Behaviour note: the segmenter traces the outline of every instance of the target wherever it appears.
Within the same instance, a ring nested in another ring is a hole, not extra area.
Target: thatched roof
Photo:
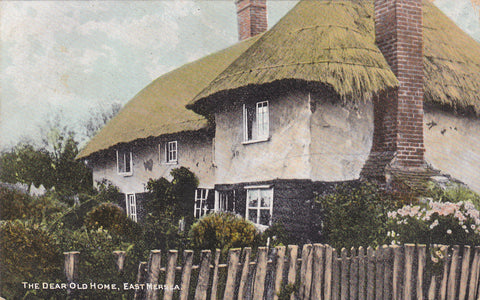
[[[473,110],[478,115],[480,115],[480,44],[463,31],[452,21],[447,17],[434,5],[428,2],[424,2],[424,45],[425,101],[430,104],[450,107],[451,109],[463,111]]]
[[[246,86],[266,84],[284,80],[296,80],[321,83],[333,88],[336,93],[345,98],[358,99],[367,99],[373,93],[399,85],[397,80],[375,42],[373,1],[301,1],[269,31],[265,34],[195,98],[190,107],[198,111],[208,98],[218,93]]]
[[[397,81],[380,51],[375,44],[374,13],[373,1],[338,0],[326,1],[300,1],[277,25],[264,35],[223,72],[190,103],[188,107],[200,112],[217,101],[229,91],[287,80],[297,80],[321,83],[331,88],[343,98],[357,100],[367,97],[372,93],[397,85]],[[425,102],[463,110],[474,106],[477,115],[480,111],[480,45],[459,28],[432,3],[424,1]]]
[[[229,97],[222,97],[231,91],[291,80],[326,86],[345,99],[359,100],[368,98],[371,94],[398,85],[397,80],[375,43],[373,0],[343,0],[311,1],[305,0],[300,2],[270,30],[261,36],[241,42],[227,49],[211,55],[177,69],[158,78],[133,98],[88,144],[77,157],[86,157],[96,152],[119,144],[141,139],[186,131],[194,131],[208,127],[207,119],[194,112],[205,113],[205,108]],[[424,1],[424,33],[425,97],[427,103],[447,107],[456,110],[467,110],[471,108],[480,115],[480,45],[459,28],[437,8],[431,3]],[[195,111],[187,110],[185,106]]]
[[[244,41],[224,50],[185,65],[158,78],[142,90],[131,100],[125,106],[97,135],[92,138],[83,150],[79,154],[76,158],[84,158],[98,151],[107,149],[118,144],[131,142],[135,140],[187,131],[193,131],[208,127],[208,122],[204,117],[186,109],[185,105],[217,76],[242,53],[259,38],[255,37]]]

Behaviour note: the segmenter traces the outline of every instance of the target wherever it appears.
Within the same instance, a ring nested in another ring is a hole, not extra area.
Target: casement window
[[[258,102],[254,104],[243,104],[243,124],[244,142],[248,142],[263,141],[268,140],[269,136],[269,110],[268,101],[264,101],[262,102]]]
[[[177,141],[171,141],[166,143],[165,144],[165,150],[164,148],[165,157],[164,159],[165,163],[176,164],[178,161],[178,146]]]
[[[207,200],[209,192],[209,190],[207,189],[196,189],[195,193],[194,218],[199,218],[207,214],[208,210]]]
[[[126,176],[129,176],[133,174],[132,151],[121,150],[117,150],[117,170],[118,174]]]
[[[246,187],[247,191],[247,205],[246,209],[247,219],[254,223],[258,225],[265,226],[271,225],[272,214],[273,208],[273,188],[266,186],[264,187]]]
[[[135,194],[126,194],[126,212],[128,217],[134,221],[137,222],[137,210],[136,199]]]

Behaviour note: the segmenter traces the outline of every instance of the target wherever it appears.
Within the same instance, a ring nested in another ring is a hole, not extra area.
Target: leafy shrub
[[[37,224],[30,224],[17,220],[1,222],[0,229],[0,271],[2,278],[0,285],[3,297],[10,299],[20,299],[27,292],[23,287],[21,282],[53,282],[62,277],[62,254],[54,237],[41,226]],[[40,291],[29,291],[32,293],[37,293],[38,297],[43,298],[45,292]]]
[[[231,213],[223,212],[206,215],[196,222],[192,227],[189,234],[194,247],[198,249],[221,249],[224,254],[231,248],[253,246],[258,242],[259,234],[253,223]]]
[[[387,236],[392,239],[392,242],[400,244],[409,243],[455,245],[480,245],[480,213],[471,202],[460,202],[456,203],[446,202],[445,203],[431,201],[425,205],[406,206],[388,214],[388,223],[389,229]]]
[[[52,195],[47,195],[39,197],[34,196],[30,196],[22,192],[3,187],[0,187],[0,220],[14,220],[16,219],[29,220],[36,223],[40,223],[57,218],[67,210],[67,206]]]
[[[468,201],[474,204],[477,209],[480,210],[480,195],[471,190],[467,187],[463,185],[454,183],[450,183],[443,187],[435,183],[431,182],[428,189],[427,197],[435,200],[441,202],[450,202],[455,203],[463,201],[463,202]]]
[[[338,249],[363,246],[377,246],[383,244],[386,240],[387,227],[386,225],[388,212],[396,208],[397,203],[392,197],[384,192],[374,185],[369,183],[345,183],[337,186],[334,193],[320,197],[315,201],[320,205],[321,211],[320,217],[323,217],[323,234],[326,242]]]
[[[92,230],[102,228],[115,235],[133,240],[139,237],[141,233],[141,231],[137,223],[131,220],[119,206],[111,203],[104,203],[95,207],[89,212],[87,214],[85,220],[85,225],[87,229]]]
[[[108,232],[101,228],[94,230],[90,230],[84,229],[75,231],[65,230],[57,232],[60,246],[63,251],[80,251],[79,259],[78,282],[85,283],[111,283],[134,282],[137,271],[138,262],[141,260],[133,244],[124,242],[115,238]],[[122,295],[128,295],[128,298],[133,298],[131,294],[126,291],[122,291],[120,286],[120,291],[90,289],[78,291],[74,299],[97,299],[101,298],[110,299],[122,299]],[[126,251],[125,269],[123,273],[119,273],[115,268],[113,251],[118,250]]]

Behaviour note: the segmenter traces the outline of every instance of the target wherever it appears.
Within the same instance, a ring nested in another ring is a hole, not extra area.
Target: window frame
[[[129,193],[131,194],[126,194],[126,211],[127,217],[128,217],[135,222],[138,222],[138,214],[136,198],[136,194],[134,193]],[[132,210],[133,207],[133,212]]]
[[[245,215],[247,220],[251,221],[253,223],[259,228],[264,230],[269,227],[272,223],[273,213],[274,191],[273,187],[268,185],[262,186],[248,186],[244,188],[247,190],[246,197],[246,211]],[[269,206],[263,207],[261,206],[260,195],[260,191],[267,191],[271,200]],[[262,210],[269,211],[270,218],[269,219],[268,225],[260,224],[261,212]],[[250,206],[250,195],[255,191],[258,193],[257,204],[256,206]],[[249,214],[250,210],[256,210],[256,221],[250,220]]]
[[[133,174],[133,155],[131,150],[126,150],[118,149],[116,150],[117,166],[117,174],[125,176],[132,176]],[[126,170],[121,170],[120,168],[120,164],[119,164],[121,157],[119,156],[122,156],[123,161],[123,165],[125,169]],[[128,164],[130,169],[128,172],[126,167],[127,165],[127,157],[129,157],[129,158]]]
[[[208,206],[207,201],[209,193],[209,189],[203,188],[197,188],[195,191],[194,212],[194,217],[196,218],[200,218],[208,214]]]
[[[165,142],[164,147],[164,158],[163,163],[168,164],[178,164],[178,141],[176,140],[171,140],[173,141],[169,141]],[[173,150],[170,147],[170,145],[175,145]],[[175,158],[171,158],[171,154],[174,154]]]
[[[260,101],[255,103],[255,105],[244,103],[242,111],[243,115],[243,144],[247,144],[266,141],[270,140],[270,114],[269,101]],[[253,114],[254,109],[254,119],[251,121],[249,115]],[[257,134],[254,136],[254,132]]]

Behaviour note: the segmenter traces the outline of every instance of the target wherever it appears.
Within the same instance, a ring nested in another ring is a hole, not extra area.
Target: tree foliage
[[[54,188],[57,193],[66,199],[79,193],[91,193],[93,185],[91,171],[80,161],[74,160],[78,153],[78,143],[74,140],[72,134],[66,137],[53,134],[50,151],[45,148],[36,148],[31,145],[20,144],[10,151],[0,155],[0,181],[14,184],[18,182],[30,185],[38,186],[42,185],[48,189]]]

